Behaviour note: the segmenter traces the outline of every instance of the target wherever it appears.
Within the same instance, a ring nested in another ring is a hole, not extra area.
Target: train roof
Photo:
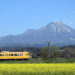
[[[0,53],[18,53],[16,52],[6,51],[1,51]],[[29,52],[25,51],[23,51],[27,53]],[[19,53],[24,53],[22,52],[17,52]]]

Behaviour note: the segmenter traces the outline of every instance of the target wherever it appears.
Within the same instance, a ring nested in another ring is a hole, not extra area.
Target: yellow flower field
[[[0,64],[0,75],[75,75],[75,64],[73,63],[74,64],[67,63],[63,64],[65,63],[50,64],[44,64],[46,63],[42,64]]]

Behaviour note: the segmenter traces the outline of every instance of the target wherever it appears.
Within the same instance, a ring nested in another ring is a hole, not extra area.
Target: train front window
[[[28,56],[30,54],[26,53],[28,54],[24,54]]]

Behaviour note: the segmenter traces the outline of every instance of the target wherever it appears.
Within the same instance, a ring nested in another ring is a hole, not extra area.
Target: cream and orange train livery
[[[0,52],[0,59],[29,59],[29,52]]]

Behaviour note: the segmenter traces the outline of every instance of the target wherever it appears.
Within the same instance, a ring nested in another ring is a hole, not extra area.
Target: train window
[[[22,52],[20,55],[21,56],[23,56]]]
[[[14,56],[17,56],[17,54],[14,54]]]
[[[14,54],[9,54],[9,56],[14,56]]]
[[[13,54],[10,55],[13,56]]]
[[[4,54],[1,55],[4,56]]]
[[[11,54],[8,55],[11,56]]]
[[[16,55],[19,56],[19,54]]]
[[[14,56],[19,56],[19,54],[14,54]]]
[[[8,56],[8,54],[5,54],[5,56]]]
[[[0,54],[0,56],[4,56],[4,54]]]

